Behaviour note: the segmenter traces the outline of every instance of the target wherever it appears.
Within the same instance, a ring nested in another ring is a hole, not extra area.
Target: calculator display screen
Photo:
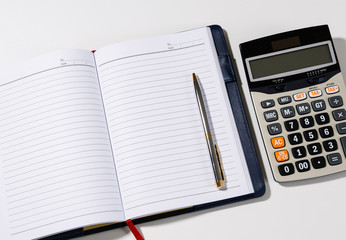
[[[269,77],[281,77],[298,73],[305,71],[309,71],[318,68],[326,66],[334,63],[335,61],[330,49],[331,47],[327,42],[321,45],[302,48],[301,47],[292,49],[291,50],[281,51],[275,53],[259,56],[249,60],[248,62],[248,66],[252,75],[252,82],[263,80],[265,80]]]

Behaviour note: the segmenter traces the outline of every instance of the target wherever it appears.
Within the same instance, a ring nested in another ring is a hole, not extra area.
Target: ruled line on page
[[[84,121],[75,121],[68,124],[62,124],[56,125],[59,127],[64,127],[71,124],[86,123],[103,123],[103,121],[97,120],[88,120]],[[60,120],[53,121],[49,123],[38,125],[35,126],[27,130],[32,130],[38,128],[42,128],[40,127],[45,126],[50,124],[53,122],[60,122],[62,119],[58,119]],[[77,118],[85,116],[91,116],[89,115],[78,115],[80,116],[70,117],[71,120],[71,118],[73,119],[77,117]],[[49,130],[51,128],[46,128],[48,129],[40,130],[35,133],[42,132]],[[16,147],[20,145],[21,144],[17,142],[16,144],[11,146],[12,147]],[[55,140],[50,140],[47,142],[53,141]],[[66,118],[62,118],[64,119],[62,120],[66,120]],[[31,146],[27,146],[26,148],[30,147]],[[21,131],[24,132],[25,132],[25,130]],[[10,148],[8,145],[7,148]],[[14,152],[16,151],[12,151],[10,152]],[[72,135],[69,136],[73,136],[73,133]],[[13,136],[13,134],[10,135]],[[30,145],[33,146],[35,145]],[[5,135],[4,137],[6,137]]]
[[[110,191],[103,191],[105,192],[101,192],[86,194],[68,197],[66,200],[69,200],[83,197],[99,195],[106,196],[109,194],[114,194],[118,192]],[[50,205],[54,205],[55,203],[56,202],[52,202],[50,203],[42,204],[38,204],[38,207],[36,208],[43,208]],[[28,204],[22,204],[8,209],[11,210],[16,209],[16,210],[26,206]],[[12,211],[14,212],[8,216],[19,215],[21,212]],[[30,204],[36,203],[49,199],[47,198],[45,199],[44,199],[36,201],[29,203]],[[29,210],[25,210],[25,212],[31,211],[37,209],[35,208],[30,208]],[[113,181],[113,179],[110,179],[108,180]],[[83,190],[87,189],[89,188],[86,188]]]
[[[193,45],[194,46],[182,47],[177,49],[169,50],[164,50],[152,52],[148,52],[139,54],[135,54],[130,56],[125,56],[120,58],[116,58],[106,62],[104,62],[98,65],[99,67],[103,67],[103,66],[112,62],[119,61],[119,60],[123,60],[131,58],[131,62],[133,58],[135,58],[143,56],[153,55],[159,53],[170,53],[175,52],[181,50],[185,50],[191,48],[193,48],[204,45],[206,43],[201,42],[201,43]],[[158,58],[161,59],[162,59],[162,57]],[[101,69],[102,72],[102,69],[106,69],[104,68]],[[169,56],[171,56],[170,54]],[[135,63],[134,61],[133,63]]]
[[[217,192],[219,190],[215,189],[217,190],[213,189],[215,190],[204,191],[199,193],[193,194],[184,194],[183,196],[179,196],[175,197],[166,198],[165,201],[169,201],[179,199],[188,199],[189,197],[196,196],[203,196],[204,194],[213,193]],[[153,201],[152,201],[135,205],[135,206],[128,207],[127,210],[132,210],[136,208],[142,207],[146,205],[149,205],[162,202],[162,200],[155,200]],[[230,187],[232,189],[240,187],[240,185],[238,185]]]
[[[86,191],[89,195],[90,193],[88,190],[102,189],[107,188],[108,190],[112,190],[116,188],[111,184],[105,185],[97,185],[80,188],[75,187],[79,185],[84,185],[80,183],[81,184],[76,184],[72,187],[75,189],[69,191],[65,191],[61,194],[59,194],[59,197],[64,197],[64,199],[66,199],[76,193],[78,193],[78,197],[87,196],[85,195]],[[35,199],[31,199],[31,201],[25,201],[28,199],[25,197],[19,198],[8,203],[14,205],[9,207],[9,210],[15,210],[19,208],[28,206],[36,203],[41,204],[41,202],[47,202],[47,200],[52,199],[53,199],[53,203],[56,204],[55,198],[57,198],[57,196],[50,196],[46,197],[43,197]],[[92,194],[98,195],[99,193],[98,191],[94,191]],[[117,193],[120,193],[116,191],[117,197],[116,195],[115,199],[120,199]],[[95,182],[100,182],[105,180],[99,180]],[[19,203],[22,205],[15,205]],[[107,179],[104,181],[108,181]],[[89,182],[93,182],[95,181],[91,181]],[[67,197],[65,196],[68,195]]]
[[[206,75],[205,83],[212,78],[209,68],[207,55],[202,55],[187,57],[189,53],[182,59],[176,59],[172,61],[162,60],[168,56],[160,56],[161,52],[152,52],[148,54],[141,54],[139,60],[137,55],[119,59],[112,60],[110,64],[106,63],[99,65],[100,80],[110,128],[117,166],[118,175],[123,193],[123,200],[131,205],[131,197],[147,198],[152,200],[157,196],[165,196],[170,199],[169,194],[162,193],[162,183],[172,187],[165,187],[172,195],[186,183],[173,182],[181,179],[175,175],[186,173],[185,179],[192,178],[195,184],[203,186],[199,189],[209,189],[213,184],[209,156],[205,148],[201,148],[205,151],[201,156],[199,145],[205,147],[204,133],[202,128],[195,128],[196,124],[200,124],[200,116],[195,104],[196,100],[194,94],[191,90],[186,91],[188,84],[192,82],[191,72],[202,72],[200,76]],[[153,183],[147,183],[151,179],[160,179],[160,184],[151,191],[146,191],[144,187],[151,188]],[[212,111],[208,114],[216,115],[220,110],[217,102],[211,104]],[[209,92],[207,97],[218,100],[212,86],[207,86]],[[190,163],[190,159],[196,159],[197,152],[203,160]],[[210,175],[206,181],[205,177],[207,171]],[[131,60],[126,63],[122,62],[122,59]],[[133,192],[142,193],[134,196]],[[161,168],[156,167],[164,162]],[[170,55],[176,51],[169,51]],[[169,168],[168,172],[161,172]],[[172,166],[163,166],[168,163]],[[169,178],[176,176],[175,180]],[[129,190],[127,185],[133,187]],[[187,60],[191,62],[181,62]],[[163,161],[167,158],[171,160]],[[146,57],[150,56],[150,60]]]
[[[4,84],[1,84],[0,87],[6,86],[7,85],[12,84],[27,78],[39,75],[40,74],[54,70],[68,67],[71,68],[71,65],[66,65],[64,66],[59,66],[47,69],[31,74],[24,76],[21,77],[10,81],[8,81]],[[89,67],[95,69],[95,66],[86,64],[74,64],[73,66],[77,67],[80,66]],[[30,83],[23,83],[24,85]],[[86,71],[84,70],[80,70],[84,72]],[[65,71],[65,73],[67,72],[69,71]],[[52,74],[55,75],[55,74],[56,73]],[[49,77],[48,75],[47,77]],[[39,77],[38,79],[40,79]],[[0,91],[1,93],[1,89]]]
[[[191,51],[178,54],[172,54],[168,56],[162,57],[164,56],[158,57],[160,58],[154,57],[150,58],[146,58],[146,61],[150,61],[160,59],[160,60],[175,57],[181,57],[186,55],[190,55],[194,53],[199,53],[202,51],[200,50],[195,50]],[[119,64],[119,60],[121,59],[113,59],[113,64],[111,64],[107,63],[107,68],[102,65],[105,65],[106,63],[101,64],[102,68],[102,69],[100,72],[101,74],[106,71],[108,70],[112,70],[114,67],[118,67],[123,66],[129,64],[128,62],[121,63]],[[133,64],[136,63],[143,62],[143,60],[135,60],[131,59],[131,63]],[[180,59],[187,60],[194,59],[195,57],[196,56],[192,57],[186,58],[182,58]],[[197,55],[197,57],[202,57],[207,55],[205,54],[201,54],[203,55]],[[163,62],[165,63],[172,63],[172,61],[168,62]],[[156,62],[155,64],[150,64],[153,65],[157,65],[157,64]],[[133,56],[128,57],[131,58],[133,58]],[[162,62],[160,63],[158,63],[159,64],[162,64]],[[114,64],[114,63],[118,63],[118,64]]]
[[[38,229],[61,222],[66,222],[64,221],[71,220],[77,218],[93,215],[97,215],[101,213],[119,213],[123,211],[119,210],[114,210],[102,211],[96,210],[96,211],[85,214],[83,214],[75,215],[71,217],[63,218],[58,221],[48,222],[50,223],[45,222],[45,223],[39,226],[33,227],[27,229],[14,231],[12,234],[13,235],[24,234],[22,233],[28,232],[33,230]]]
[[[51,216],[43,218],[38,218],[37,222],[38,221],[48,222],[47,221],[47,220],[55,217],[56,218],[62,215],[70,214],[76,212],[84,210],[87,207],[83,206],[85,207],[75,208],[73,208],[73,210],[66,212],[60,212],[54,216]],[[104,208],[106,206],[115,208],[113,204],[98,204],[98,205],[91,206],[87,208],[94,209],[92,208],[100,209]],[[16,229],[26,225],[27,224],[20,224],[16,225],[14,225],[14,226],[10,228],[15,229]],[[10,223],[14,224],[11,222],[10,222]],[[25,220],[24,218],[23,220]],[[53,222],[55,222],[54,220]]]
[[[12,98],[13,99],[7,98],[7,97],[14,94],[18,94],[18,91],[17,86],[12,88],[3,90],[5,93],[9,93],[8,95],[4,95],[4,98],[5,96],[7,100],[2,103],[8,103],[6,102],[12,101],[16,99],[16,97]],[[48,89],[52,87],[50,86],[49,86],[42,88],[37,89],[37,88],[38,87],[33,86],[25,88],[26,90],[35,89],[34,93],[37,93],[44,92]],[[89,81],[74,81],[74,84],[78,84],[76,85],[87,83],[89,84],[96,85],[93,81],[87,80]],[[58,87],[63,86],[71,86],[71,82],[62,82],[64,83],[54,84],[54,85]],[[61,78],[54,79],[54,81],[50,81],[47,83],[51,84],[55,82],[55,81],[60,82],[61,82],[60,80],[66,79],[65,77],[61,77]],[[76,77],[82,78],[84,78],[88,77],[92,80],[94,79],[90,76],[75,76],[72,78],[78,78]],[[14,90],[13,94],[9,91]],[[23,87],[22,85],[19,87]]]
[[[25,177],[21,179],[11,182],[7,182],[4,186],[9,186],[14,184],[23,183],[25,184],[19,185],[18,185],[14,187],[8,187],[6,191],[7,192],[13,191],[18,189],[19,188],[27,187],[31,184],[39,183],[39,182],[47,180],[58,179],[59,177],[60,176],[64,176],[69,175],[75,172],[77,170],[74,170],[70,172],[64,172],[62,175],[58,174],[60,175],[47,176],[51,174],[52,173],[56,173],[60,171],[65,169],[65,167],[59,167],[61,168],[56,168],[56,170],[47,171],[38,175],[34,176]],[[67,178],[54,182],[57,183],[72,180],[81,177],[81,178],[86,176],[95,175],[100,175],[98,174],[89,174],[89,173],[86,175],[82,175],[77,177]],[[82,166],[89,165],[93,164],[95,162],[82,162],[84,163],[79,163],[70,165],[68,166],[69,168]],[[101,169],[114,169],[112,168],[107,167],[97,168],[92,168],[88,167],[90,168],[84,168],[77,171],[82,171],[94,169],[96,170]],[[40,178],[46,175],[47,177],[31,182],[27,180],[29,180],[37,178]],[[112,162],[106,161],[101,161],[98,163],[103,164],[105,163],[112,164]],[[30,172],[25,172],[22,174],[26,174]],[[45,185],[40,186],[45,188]]]
[[[26,74],[19,69],[15,76],[23,75],[13,80],[11,73],[3,77],[2,82],[8,79],[8,83],[0,85],[0,133],[2,137],[0,141],[1,167],[3,174],[5,198],[7,202],[11,232],[13,234],[26,233],[34,229],[39,229],[43,235],[48,230],[44,226],[53,225],[64,218],[71,224],[78,219],[85,223],[90,220],[82,217],[97,211],[115,213],[114,219],[123,219],[122,203],[120,198],[113,158],[96,71],[94,66],[73,65],[54,67],[32,73],[34,68],[26,67]],[[41,61],[47,65],[61,64],[52,57]],[[85,53],[94,62],[92,53]],[[73,208],[78,205],[79,209]]]
[[[22,172],[22,174],[26,174],[31,172],[44,169],[54,165],[55,166],[57,166],[61,164],[73,162],[75,160],[83,159],[85,160],[88,158],[84,157],[77,157],[77,158],[65,160],[60,162],[49,165],[43,166],[42,165],[43,161],[40,163],[36,163],[42,166],[36,168],[32,168],[33,166],[32,165],[28,165],[23,167],[22,165],[21,168],[24,168],[29,166],[31,167],[32,169]],[[89,157],[93,158],[95,157],[104,158],[109,158],[113,156],[105,155],[92,155]],[[16,177],[16,174],[11,175],[13,176],[9,175],[9,176],[5,178],[7,180]],[[111,163],[113,162],[105,161],[100,161],[100,163]],[[86,164],[90,162],[84,162],[81,164]],[[9,172],[17,171],[16,170],[16,169],[13,170]],[[8,171],[7,173],[9,173]]]

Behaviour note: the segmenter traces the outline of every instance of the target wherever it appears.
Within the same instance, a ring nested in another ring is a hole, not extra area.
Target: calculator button
[[[313,141],[318,139],[318,135],[316,130],[314,129],[311,130],[305,131],[304,130],[303,134],[306,141]]]
[[[326,124],[330,122],[330,119],[328,113],[323,113],[315,115],[315,117],[317,124],[321,125]]]
[[[269,100],[262,101],[261,104],[262,108],[269,108],[274,106],[275,104],[274,100],[273,99],[269,99]]]
[[[287,163],[289,164],[285,164],[278,166],[279,172],[282,176],[285,176],[293,174],[295,172],[294,167],[292,163]]]
[[[338,149],[337,143],[335,139],[331,139],[333,140],[328,140],[323,142],[323,146],[326,152],[329,152],[334,151]]]
[[[303,140],[302,135],[301,133],[293,133],[295,134],[291,134],[287,136],[289,141],[291,145],[296,145],[302,143]]]
[[[332,97],[328,98],[329,105],[333,108],[339,107],[343,105],[343,101],[341,97],[342,96],[334,96],[336,97]]]
[[[313,110],[317,112],[320,111],[324,110],[326,109],[326,105],[324,100],[315,100],[317,101],[312,101],[311,103]]]
[[[274,153],[275,155],[276,160],[279,162],[287,161],[289,158],[288,151],[286,150],[280,150],[282,151],[278,151]]]
[[[319,128],[319,132],[322,138],[326,138],[331,137],[334,135],[333,128],[330,126],[325,127]]]
[[[267,128],[270,135],[274,135],[279,134],[283,131],[282,130],[280,123],[274,123],[269,125],[268,124]]]
[[[336,127],[339,134],[346,134],[346,122],[341,123],[337,124],[336,123]]]
[[[304,117],[299,119],[300,121],[301,126],[304,128],[306,128],[314,126],[314,121],[312,116],[306,116],[308,117]]]
[[[342,159],[340,154],[338,153],[332,153],[334,154],[327,155],[327,159],[329,164],[332,165],[337,165],[342,163]]]
[[[301,103],[303,104],[298,104],[296,107],[298,114],[301,115],[310,113],[311,109],[310,110],[310,105],[307,103]]]
[[[316,155],[321,153],[322,151],[322,147],[320,143],[315,143],[307,145],[308,153],[309,151],[310,155]]]
[[[322,95],[322,92],[319,88],[318,90],[309,91],[308,93],[310,98],[313,98],[318,97]]]
[[[296,167],[299,173],[300,172],[305,172],[310,170],[310,164],[308,160],[303,160],[295,162]]]
[[[334,120],[337,121],[345,120],[346,118],[346,110],[344,109],[338,109],[340,110],[336,110],[332,112]]]
[[[295,116],[295,111],[293,107],[291,106],[283,108],[279,109],[281,110],[281,115],[282,113],[283,118],[289,118]]]
[[[340,138],[341,143],[343,151],[344,151],[345,157],[346,155],[346,137],[341,137],[343,138]]]
[[[285,128],[288,132],[289,132],[293,131],[298,130],[299,126],[298,123],[299,122],[295,119],[287,121],[284,122]]]
[[[283,137],[281,135],[280,137],[272,138],[271,141],[273,148],[280,148],[285,146],[285,141]]]
[[[277,99],[279,104],[281,105],[290,103],[292,100],[290,96],[283,96],[285,97],[281,97]]]
[[[276,110],[270,110],[272,111],[268,111],[264,112],[264,116],[266,121],[269,122],[276,121],[278,119],[278,115]]]
[[[282,151],[278,151],[274,153],[275,155],[275,157],[276,161],[281,162],[287,161],[289,159],[288,152],[287,150],[280,150]]]
[[[299,94],[294,94],[293,97],[295,101],[299,101],[304,100],[307,98],[306,93],[297,93]]]
[[[339,92],[339,88],[336,84],[335,86],[328,87],[325,89],[327,94],[331,94]]]
[[[324,157],[322,156],[318,157],[316,157],[311,159],[312,166],[316,169],[318,169],[326,167],[326,161]]]
[[[302,146],[298,147],[292,148],[292,155],[296,158],[301,158],[306,156],[306,150],[304,146]]]

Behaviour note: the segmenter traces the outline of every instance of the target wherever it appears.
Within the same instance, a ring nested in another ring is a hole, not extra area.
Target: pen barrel
[[[207,144],[211,160],[211,162],[215,178],[216,184],[218,188],[221,188],[223,184],[224,178],[223,171],[222,173],[221,165],[216,147],[213,140],[208,119],[204,102],[201,89],[197,80],[198,79],[194,79],[194,87],[197,101],[205,134]]]

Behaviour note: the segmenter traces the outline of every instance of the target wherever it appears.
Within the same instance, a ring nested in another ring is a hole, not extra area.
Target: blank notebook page
[[[100,82],[119,180],[126,218],[132,218],[224,199],[251,193],[253,189],[232,115],[209,28],[203,28],[156,38],[125,42],[98,50],[95,54]],[[193,71],[199,76],[207,104],[207,109],[214,136],[221,152],[223,167],[226,174],[226,190],[217,190],[198,107],[193,87],[192,75]]]
[[[7,212],[2,210],[1,215],[8,218],[10,233],[13,239],[30,239],[70,229],[107,221],[124,220],[114,164],[94,62],[93,55],[87,51],[68,51],[49,54],[32,60],[26,64],[18,65],[14,71],[2,72],[2,78],[0,84],[0,152],[1,156],[0,163],[1,169],[0,177],[4,192],[0,194],[4,201],[0,203],[0,207],[6,205]]]

